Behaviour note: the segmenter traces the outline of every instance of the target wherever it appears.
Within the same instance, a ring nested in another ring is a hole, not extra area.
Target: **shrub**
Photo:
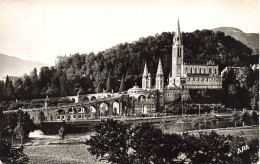
[[[28,158],[24,153],[23,150],[23,146],[17,148],[13,147],[12,146],[10,142],[5,140],[1,140],[3,141],[0,141],[0,161],[2,161],[4,163],[17,163],[21,164],[28,163],[29,159]]]
[[[93,156],[105,158],[110,162],[117,163],[140,163],[144,164],[157,163],[208,163],[216,164],[221,163],[249,163],[256,162],[258,158],[259,140],[255,138],[250,141],[248,141],[240,137],[235,138],[229,135],[228,136],[220,135],[213,131],[209,133],[199,133],[198,136],[187,134],[180,135],[178,134],[165,134],[159,129],[157,129],[148,123],[143,123],[132,128],[128,125],[124,123],[111,120],[103,121],[96,125],[96,134],[90,138],[90,140],[86,142],[90,146],[89,151]],[[238,150],[239,149],[246,145],[250,148],[240,153]]]
[[[89,149],[88,149],[92,155],[94,155],[97,157],[106,157],[107,160],[114,163],[131,163],[130,158],[128,158],[128,154],[129,148],[128,144],[131,132],[130,131],[130,125],[128,125],[124,123],[115,121],[111,119],[109,119],[105,121],[102,121],[98,124],[95,126],[96,134],[90,138],[91,139],[85,143],[91,146],[90,147]]]

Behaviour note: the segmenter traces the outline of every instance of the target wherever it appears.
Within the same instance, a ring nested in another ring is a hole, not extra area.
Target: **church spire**
[[[143,75],[147,76],[148,74],[148,70],[146,61],[145,60],[145,65]]]
[[[161,62],[161,58],[159,58],[159,62],[157,70],[157,75],[163,75],[162,65]]]
[[[173,43],[176,45],[181,45],[182,43],[182,37],[180,29],[179,18],[178,18],[177,22],[177,26],[173,40]]]

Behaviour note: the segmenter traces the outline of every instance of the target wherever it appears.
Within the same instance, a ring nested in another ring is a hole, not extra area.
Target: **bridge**
[[[99,98],[95,93],[90,95],[80,95],[78,98],[78,102],[74,104],[67,105],[61,106],[55,106],[48,107],[48,99],[46,99],[45,107],[39,108],[21,109],[29,113],[31,119],[36,123],[40,123],[42,121],[48,122],[67,121],[65,122],[72,121],[76,121],[91,120],[99,118],[100,116],[121,115],[125,114],[130,113],[132,109],[125,108],[128,102],[128,95],[120,94],[113,94],[113,96],[106,95]],[[9,111],[4,113],[9,113],[16,112],[17,111]],[[91,99],[93,96],[99,99]]]

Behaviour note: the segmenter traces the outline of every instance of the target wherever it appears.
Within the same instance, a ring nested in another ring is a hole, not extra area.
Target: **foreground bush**
[[[131,127],[127,124],[108,119],[110,120],[103,121],[96,125],[96,134],[90,138],[91,139],[85,143],[91,146],[88,149],[92,155],[106,159],[110,162],[115,163],[138,163],[142,164],[159,163],[170,163],[168,164],[177,163],[210,163],[214,164],[223,163],[235,163],[239,164],[246,163],[254,163],[258,161],[259,140],[255,138],[250,141],[240,137],[236,137],[220,135],[213,131],[209,133],[201,133],[196,136],[187,134],[182,135],[174,134],[165,134],[159,129],[154,128],[150,123],[143,123],[134,127]]]
[[[2,140],[0,143],[0,161],[4,163],[14,163],[21,164],[28,163],[29,160],[27,156],[25,155],[23,151],[23,147],[22,146],[17,148],[13,147],[12,147],[11,143],[5,140]]]

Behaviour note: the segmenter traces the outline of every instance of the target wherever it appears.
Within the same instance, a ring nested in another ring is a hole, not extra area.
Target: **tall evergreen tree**
[[[32,82],[30,76],[26,75],[25,74],[23,83],[24,89],[24,97],[25,99],[29,99],[33,96],[31,96],[32,94],[32,90],[33,90],[32,86]]]
[[[0,100],[3,100],[4,98],[4,82],[2,81],[0,81]]]
[[[60,92],[62,96],[64,96],[68,94],[68,83],[66,73],[64,73],[60,78]]]
[[[40,94],[40,87],[39,89],[40,85],[40,81],[37,73],[37,69],[35,67],[32,72],[30,74],[31,79],[32,83],[32,93],[31,91],[32,95],[30,95],[34,98],[38,97]]]
[[[111,77],[111,73],[110,71],[107,79],[106,87],[106,91],[109,92],[112,90],[112,82]]]
[[[15,93],[15,97],[16,99],[20,99],[24,98],[24,89],[23,82],[22,78],[17,78],[19,79],[16,79],[14,83]]]
[[[4,127],[3,126],[3,122],[4,116],[3,115],[3,111],[4,110],[0,109],[0,142],[2,139],[2,132]]]
[[[4,95],[7,100],[11,100],[14,96],[14,89],[12,81],[10,80],[8,76],[7,75],[5,84],[4,89]]]
[[[123,76],[122,77],[121,82],[119,90],[119,92],[123,92],[125,89],[125,80]]]

